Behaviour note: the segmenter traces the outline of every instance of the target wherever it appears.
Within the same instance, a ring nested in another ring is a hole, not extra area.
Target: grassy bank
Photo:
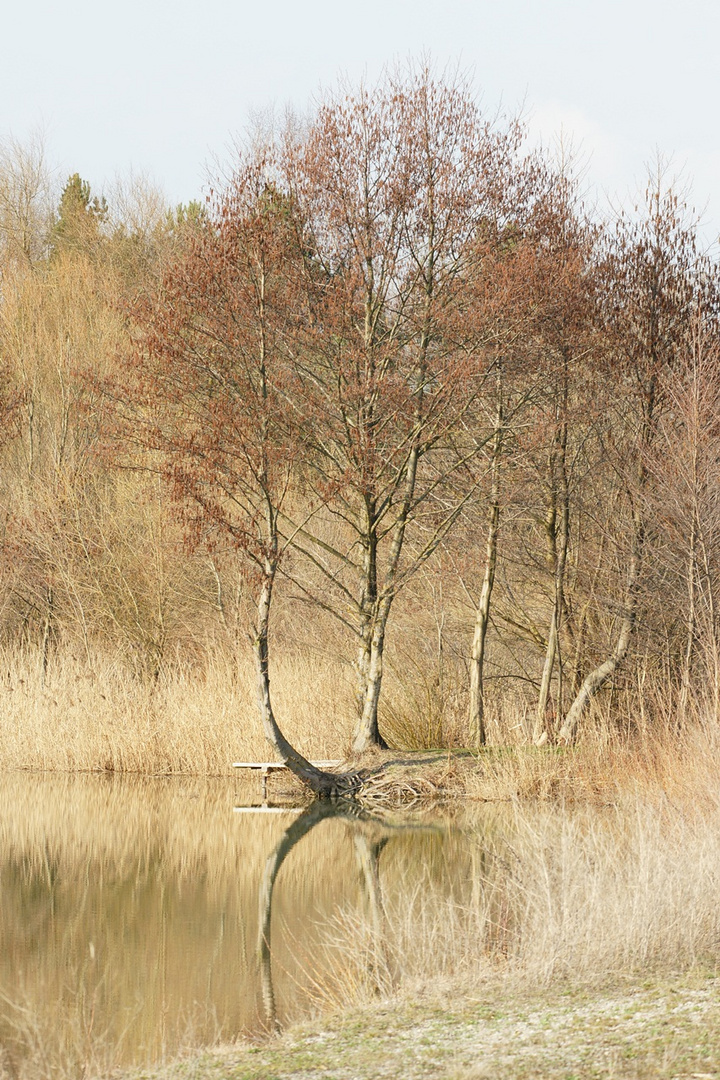
[[[397,1076],[407,1080],[491,1080],[578,1080],[588,1078],[651,1080],[690,1078],[705,1080],[720,1076],[720,982],[714,974],[700,972],[630,983],[623,979],[596,989],[566,988],[562,992],[524,993],[515,987],[498,985],[459,1000],[452,994],[416,1001],[372,1006],[317,1023],[298,1026],[270,1045],[224,1047],[206,1055],[189,1057],[161,1070],[131,1074],[134,1080],[298,1080],[314,1076],[326,1080],[370,1080]]]

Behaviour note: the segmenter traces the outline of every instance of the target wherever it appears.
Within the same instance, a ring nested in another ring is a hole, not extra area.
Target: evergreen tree
[[[68,249],[88,249],[96,246],[101,239],[101,228],[107,217],[108,209],[104,197],[91,197],[90,184],[76,173],[70,176],[63,190],[58,209],[58,217],[52,232],[52,249],[53,255]]]

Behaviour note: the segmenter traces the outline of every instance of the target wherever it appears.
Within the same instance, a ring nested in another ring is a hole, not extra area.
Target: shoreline
[[[389,806],[337,815],[333,807],[312,803],[304,814],[268,815],[242,827],[231,812],[238,788],[228,779],[16,774],[5,781],[12,812],[2,823],[6,864],[28,870],[8,892],[16,935],[8,940],[3,990],[19,1076],[41,1075],[41,1061],[69,1062],[88,1076],[169,1080],[358,1080],[492,1077],[709,1076],[704,1031],[720,1062],[720,1020],[713,1011],[718,995],[720,920],[716,903],[720,842],[716,783],[693,803],[669,798],[660,775],[614,802],[514,799],[492,805],[457,799],[404,814]],[[127,1034],[139,1000],[164,1000],[166,981],[187,988],[168,1005],[168,1042],[149,1050],[159,1028]],[[215,1051],[192,1049],[272,1026],[277,1019],[289,1026],[280,1041],[264,1044],[233,1043]],[[277,934],[258,958],[260,927],[272,925],[272,891],[282,863],[283,878],[274,913]],[[594,1060],[578,1057],[586,1044],[611,1061],[614,1071],[598,1072]],[[166,1065],[143,1070],[127,1063],[166,1052]],[[27,932],[43,925],[47,947],[27,949]],[[96,994],[114,1003],[93,1028]],[[203,1033],[187,1021],[198,1001],[210,1010],[196,1016]],[[24,957],[25,983],[19,987],[14,956]],[[489,1048],[501,1047],[478,1073],[477,1061]],[[630,1069],[643,1042],[645,1072]],[[441,843],[438,834],[439,817],[451,826]],[[580,753],[573,755],[572,776],[579,775]],[[126,1036],[139,1053],[124,1055]],[[51,894],[53,921],[44,925]],[[293,1027],[301,1015],[320,1017]],[[219,981],[210,997],[208,974]],[[114,908],[118,895],[133,902]],[[680,1050],[693,1068],[680,1067]],[[576,1057],[586,1070],[573,1072]]]
[[[365,783],[357,794],[344,799],[368,810],[426,811],[444,806],[522,801],[542,803],[612,805],[628,797],[693,804],[714,801],[714,783],[720,752],[715,732],[689,728],[683,739],[671,739],[662,731],[641,739],[590,739],[571,747],[519,745],[425,750],[374,750],[360,757],[346,757],[335,772],[356,771],[364,775]],[[241,776],[230,764],[218,771],[201,771],[191,768],[128,768],[73,766],[66,761],[19,764],[0,759],[0,773],[7,775],[93,777],[128,783],[156,780],[232,784],[248,798],[248,805],[262,802],[261,783],[256,776]],[[268,777],[268,801],[278,805],[309,806],[315,798],[310,791],[290,773],[283,770]]]
[[[496,1080],[569,1080],[574,1077],[644,1080],[669,1080],[680,1077],[720,1078],[720,980],[715,971],[699,969],[682,974],[623,977],[596,987],[553,983],[549,988],[528,992],[500,981],[486,992],[428,994],[422,991],[413,999],[396,1000],[352,1009],[293,1026],[264,1044],[239,1043],[188,1056],[165,1066],[123,1073],[124,1080],[299,1080],[311,1077],[332,1080],[377,1080],[395,1076],[408,1080],[462,1080],[487,1077]]]

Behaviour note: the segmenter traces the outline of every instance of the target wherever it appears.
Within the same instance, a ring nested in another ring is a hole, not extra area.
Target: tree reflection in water
[[[414,825],[389,821],[368,812],[355,803],[345,800],[317,800],[310,805],[285,831],[266,861],[259,892],[258,941],[257,945],[262,997],[266,1024],[269,1030],[278,1032],[282,1029],[277,1013],[272,973],[271,921],[274,886],[283,863],[295,846],[321,822],[329,818],[340,819],[346,823],[351,834],[372,930],[373,948],[369,957],[370,971],[379,991],[391,988],[394,979],[389,951],[387,947],[386,918],[379,872],[379,856],[393,833],[413,831],[441,831],[438,826]]]

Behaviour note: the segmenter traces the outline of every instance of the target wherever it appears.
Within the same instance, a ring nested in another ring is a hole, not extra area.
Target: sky
[[[720,4],[712,0],[520,0],[365,0],[361,4],[338,0],[177,0],[171,5],[153,0],[123,0],[122,5],[89,3],[85,0],[28,0],[4,6],[0,36],[0,137],[24,141],[43,128],[49,156],[61,180],[77,170],[97,193],[120,175],[145,174],[161,187],[173,204],[199,196],[215,161],[228,161],[232,144],[247,128],[252,114],[272,106],[304,111],[341,76],[375,81],[385,65],[428,54],[438,71],[452,64],[470,74],[475,91],[487,112],[523,113],[533,139],[572,144],[580,162],[589,199],[630,205],[644,186],[648,167],[660,154],[669,162],[667,174],[692,187],[691,202],[703,216],[702,235],[709,244],[720,234]]]

